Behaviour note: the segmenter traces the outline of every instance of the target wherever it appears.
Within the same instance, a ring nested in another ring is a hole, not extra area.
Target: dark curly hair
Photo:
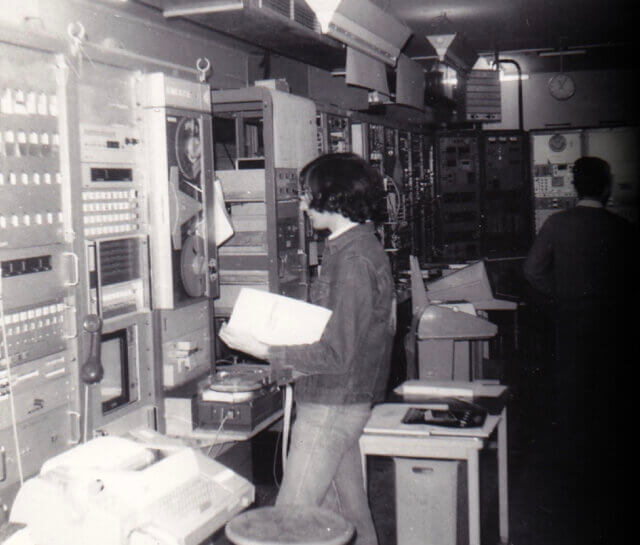
[[[319,211],[337,212],[355,222],[362,223],[371,220],[376,223],[382,222],[382,208],[384,201],[384,193],[382,179],[378,171],[373,168],[361,157],[352,153],[332,153],[318,157],[307,164],[302,170],[300,176],[302,191],[310,191],[312,196],[309,207]]]

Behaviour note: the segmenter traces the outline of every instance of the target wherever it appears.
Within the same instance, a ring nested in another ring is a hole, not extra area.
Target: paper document
[[[402,396],[443,397],[496,397],[501,395],[508,387],[497,383],[492,383],[456,381],[417,379],[412,379],[405,382],[393,389],[395,393]]]
[[[214,182],[214,220],[215,238],[216,246],[219,246],[229,239],[234,233],[233,227],[225,205],[222,187],[220,180],[216,179]]]
[[[248,332],[264,343],[275,345],[283,345],[306,344],[318,341],[321,337],[325,327],[332,314],[331,310],[295,299],[254,289],[242,288],[234,306],[228,326],[238,332]]]
[[[408,380],[393,390],[399,395],[418,395],[440,397],[473,397],[474,393],[474,389],[470,383],[466,385],[461,385],[451,381],[432,381]]]

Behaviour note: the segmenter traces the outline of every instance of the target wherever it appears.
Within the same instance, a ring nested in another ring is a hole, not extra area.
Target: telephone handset
[[[101,381],[104,375],[104,369],[101,363],[101,345],[100,338],[102,327],[102,320],[98,315],[90,314],[83,319],[83,327],[90,335],[90,343],[89,354],[86,360],[81,367],[80,374],[81,380],[86,384],[95,384]]]

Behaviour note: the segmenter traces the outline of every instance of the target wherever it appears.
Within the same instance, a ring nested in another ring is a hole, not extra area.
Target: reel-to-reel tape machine
[[[217,296],[217,277],[216,250],[213,233],[213,164],[211,138],[210,93],[208,86],[168,77],[163,74],[146,75],[144,98],[148,148],[151,170],[149,183],[151,208],[154,212],[150,219],[153,231],[151,250],[154,277],[152,285],[154,308],[173,309],[193,302],[194,298]]]
[[[212,299],[218,296],[217,252],[214,234],[212,123],[209,85],[169,77],[161,72],[143,76],[141,88],[148,169],[147,185],[150,207],[151,301],[155,321],[160,337],[163,368],[163,387],[170,388],[196,378],[210,370],[212,357]]]

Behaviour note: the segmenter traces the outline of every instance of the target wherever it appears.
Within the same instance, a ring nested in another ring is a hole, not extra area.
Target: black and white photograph
[[[640,172],[640,104],[635,87],[640,46],[631,0],[38,0],[0,0],[0,545],[616,545],[633,541],[634,468],[632,392],[640,295],[638,192]]]

